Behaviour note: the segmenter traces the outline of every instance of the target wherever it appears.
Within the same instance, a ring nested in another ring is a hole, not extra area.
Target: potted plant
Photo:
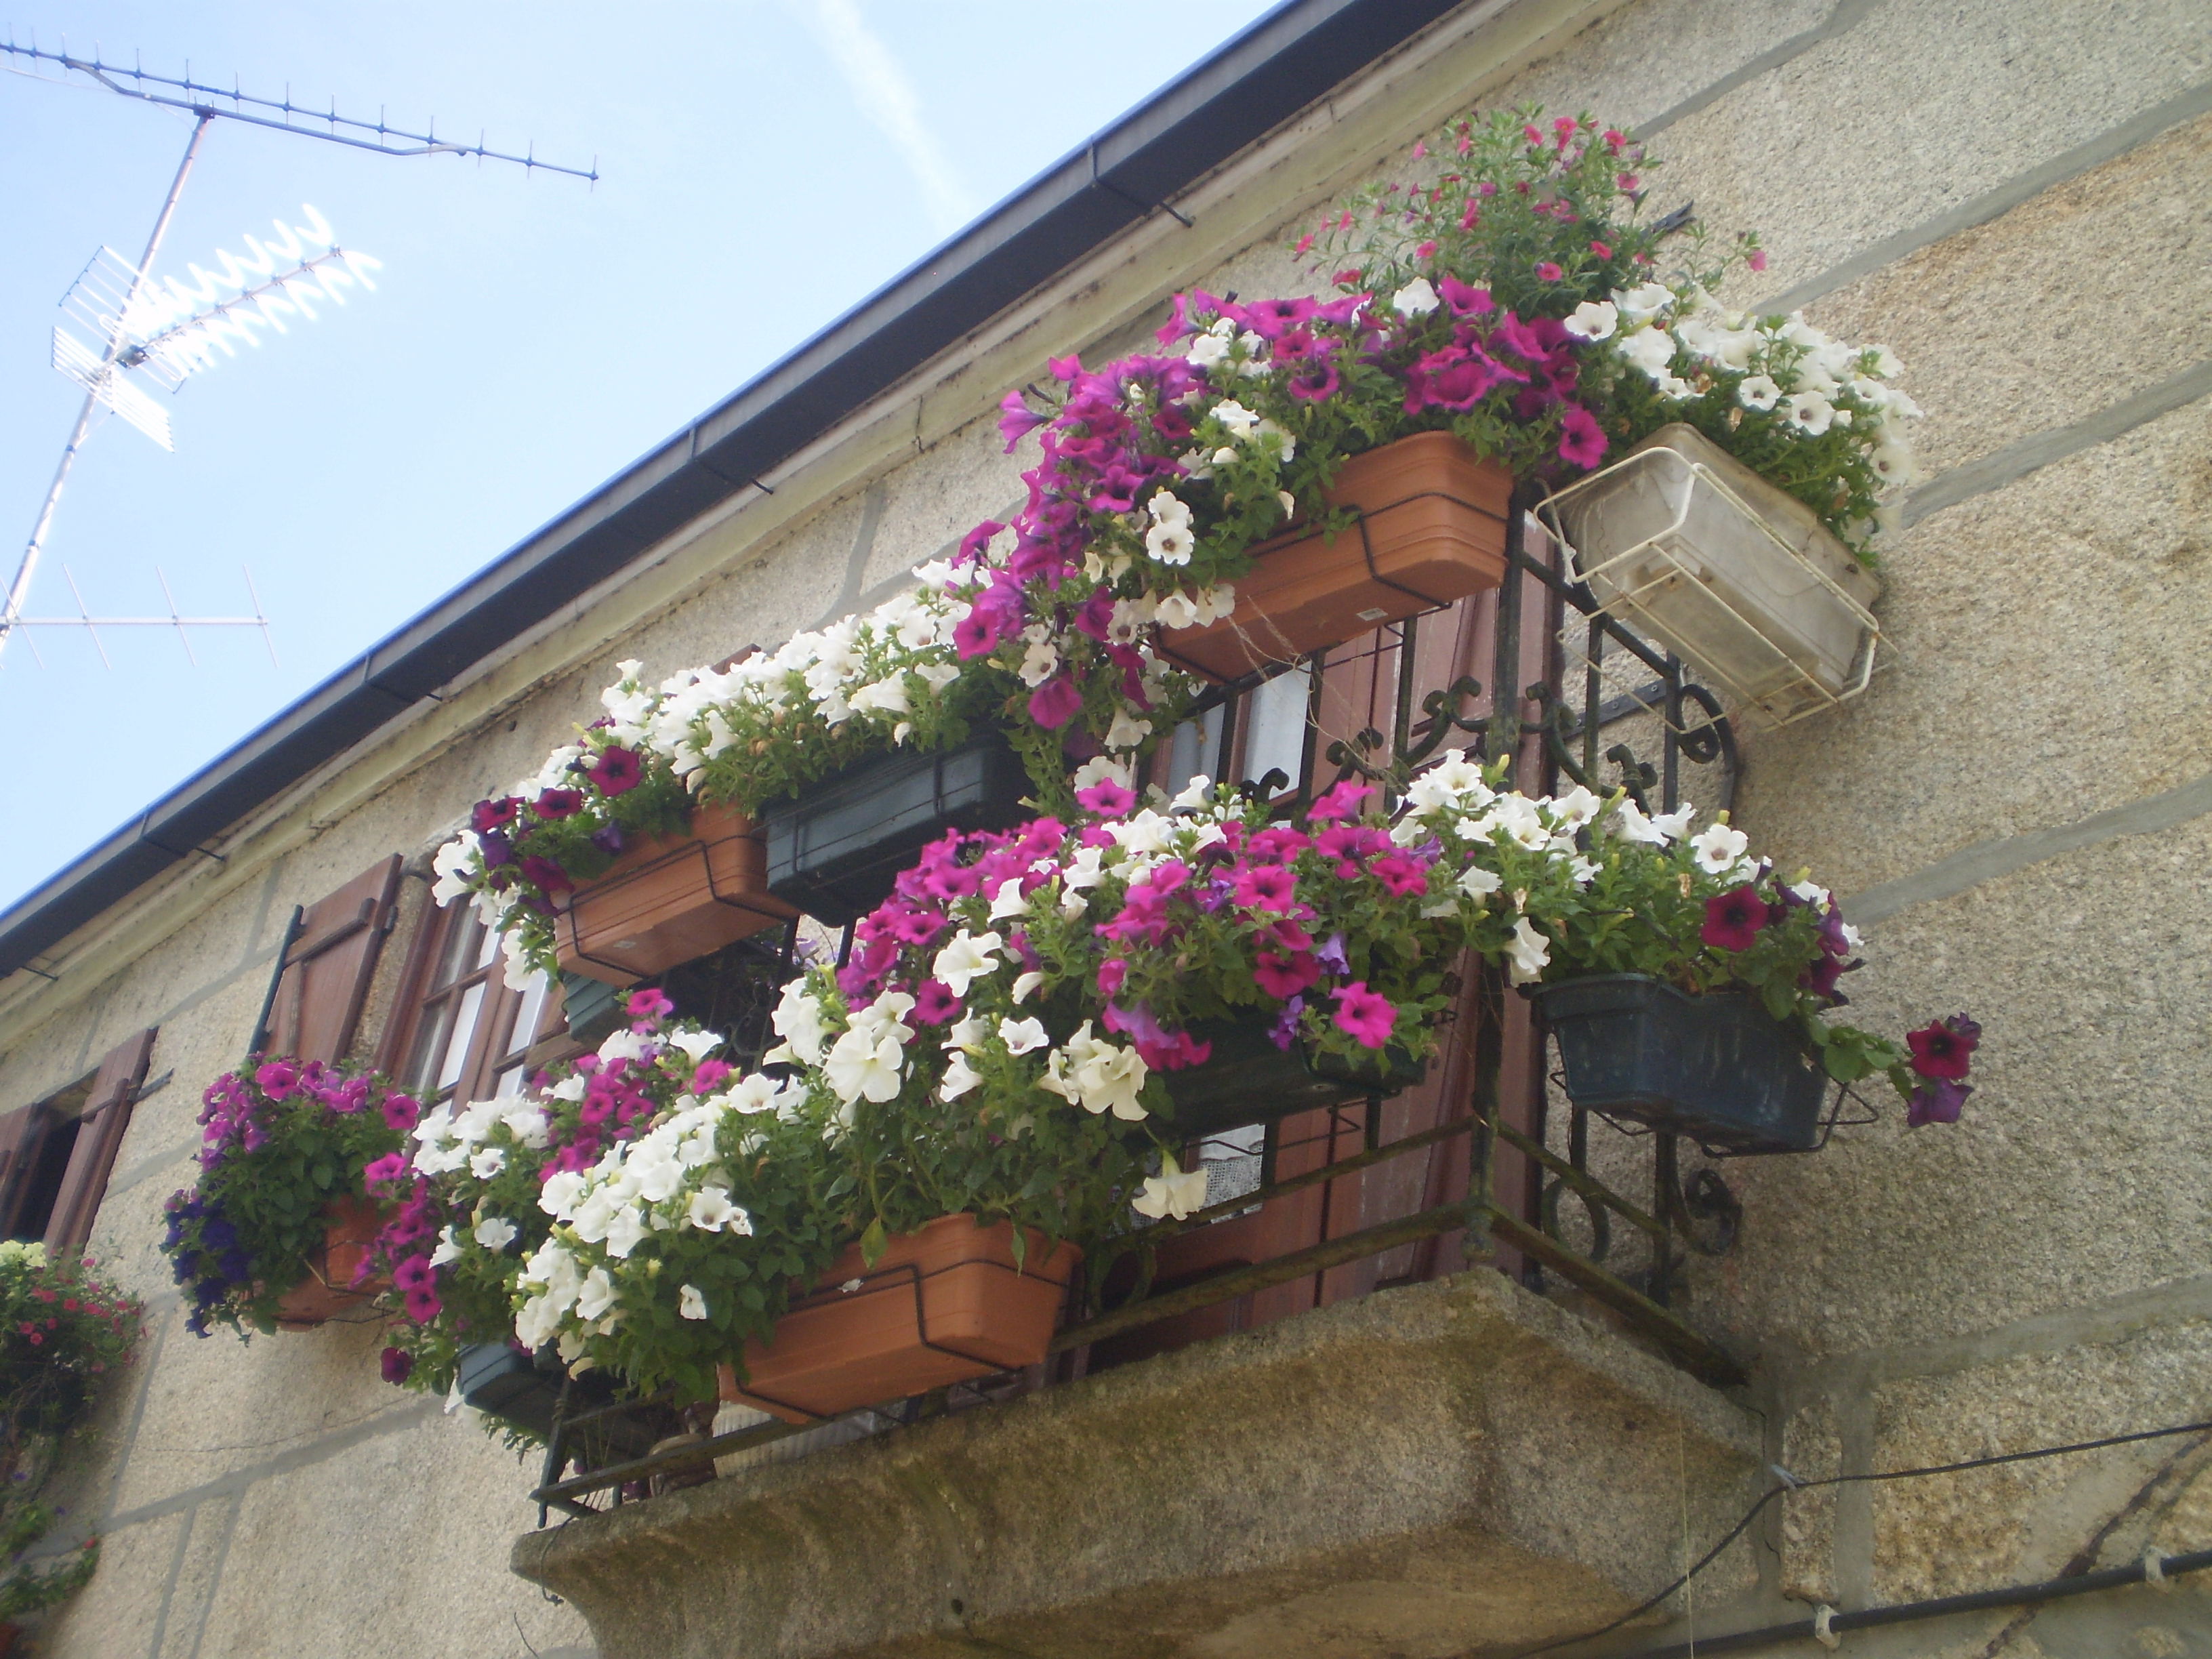
[[[515,1340],[514,1316],[524,1263],[549,1237],[555,1224],[540,1200],[548,1182],[583,1170],[633,1142],[691,1091],[713,1091],[731,1073],[727,1062],[714,1057],[723,1040],[689,1021],[671,1021],[672,1004],[662,992],[634,990],[624,1000],[624,1022],[595,1051],[534,1075],[525,1092],[483,1102],[447,1103],[419,1115],[404,1144],[365,1168],[364,1185],[387,1205],[387,1221],[374,1244],[375,1263],[400,1292],[402,1315],[382,1358],[386,1381],[434,1393],[484,1391],[493,1413],[529,1435],[559,1389],[557,1361],[543,1389],[531,1386],[544,1371],[531,1361],[545,1340],[528,1342],[508,1367],[471,1351],[507,1347]]]
[[[313,1062],[276,1058],[219,1079],[204,1094],[199,1176],[167,1201],[167,1229],[161,1245],[188,1299],[187,1327],[202,1337],[217,1322],[238,1332],[309,1329],[386,1289],[367,1260],[380,1218],[363,1191],[363,1168],[397,1148],[419,1108],[409,1095],[386,1092],[379,1080]]]
[[[535,776],[472,807],[469,828],[435,854],[434,896],[441,905],[466,897],[501,939],[512,977],[530,972],[579,975],[623,988],[788,919],[793,911],[766,891],[763,845],[752,822],[726,805],[695,802],[664,752],[649,741],[644,725],[661,698],[641,682],[641,663],[618,664],[622,678],[602,693],[604,716],[550,755]]]
[[[1051,364],[1059,392],[1008,395],[1002,425],[1012,446],[1035,431],[1043,458],[1026,476],[1031,501],[1011,527],[1025,565],[1000,578],[1006,630],[1095,617],[1109,640],[1157,633],[1164,655],[1218,678],[1239,675],[1497,583],[1510,482],[1561,487],[1670,424],[1687,424],[1759,477],[1785,491],[1859,556],[1868,556],[1878,490],[1910,469],[1902,423],[1917,410],[1885,383],[1897,366],[1883,349],[1841,348],[1792,319],[1747,319],[1721,311],[1709,295],[1735,262],[1764,268],[1755,236],[1710,252],[1703,232],[1641,217],[1652,160],[1616,129],[1530,110],[1454,123],[1413,149],[1417,180],[1376,185],[1351,198],[1296,244],[1334,296],[1237,301],[1197,291],[1177,296],[1158,351],[1088,369],[1072,358]],[[1458,521],[1424,535],[1427,545],[1451,544],[1450,567],[1401,581],[1378,551],[1393,511],[1418,522],[1449,510]],[[1653,281],[1666,238],[1683,235],[1689,262],[1670,284]],[[1419,453],[1438,469],[1412,486],[1375,483]]]
[[[1649,816],[1621,793],[1604,799],[1579,787],[1553,799],[1492,793],[1486,783],[1440,769],[1414,782],[1406,822],[1437,836],[1445,860],[1461,861],[1511,928],[1498,957],[1536,1000],[1560,1046],[1569,1096],[1587,1109],[1689,1135],[1718,1152],[1803,1152],[1822,1144],[1826,1088],[1885,1073],[1907,1104],[1907,1124],[1955,1121],[1971,1088],[1964,1081],[1980,1029],[1962,1014],[1915,1032],[1902,1044],[1826,1018],[1846,1001],[1839,988],[1858,941],[1831,894],[1803,875],[1789,880],[1747,854],[1747,837],[1721,818],[1693,835],[1694,809]]]
[[[63,1601],[88,1583],[97,1568],[100,1540],[92,1536],[68,1551],[32,1553],[55,1527],[60,1513],[43,1499],[42,1490],[71,1432],[82,1424],[108,1377],[126,1365],[142,1331],[143,1308],[139,1301],[97,1275],[90,1258],[49,1258],[43,1244],[0,1242],[0,1547],[7,1563],[0,1573],[0,1653],[14,1640],[18,1619]]]

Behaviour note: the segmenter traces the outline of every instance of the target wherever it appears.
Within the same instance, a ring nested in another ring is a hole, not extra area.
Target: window
[[[155,1032],[142,1030],[107,1054],[94,1073],[38,1103],[0,1119],[0,1236],[26,1242],[42,1241],[55,1252],[76,1249],[87,1242],[149,1060]]]
[[[404,993],[410,1004],[393,1022],[385,1063],[400,1085],[428,1104],[454,1098],[464,1102],[520,1093],[532,1068],[529,1059],[532,1048],[565,1030],[559,991],[542,975],[534,975],[528,989],[515,992],[506,985],[499,939],[465,904],[426,913]]]

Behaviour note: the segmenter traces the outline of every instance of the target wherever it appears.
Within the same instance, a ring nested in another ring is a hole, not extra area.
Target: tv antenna
[[[258,330],[284,333],[287,315],[313,320],[318,299],[343,305],[348,287],[372,288],[376,260],[337,246],[320,215],[307,208],[309,224],[287,227],[281,219],[269,243],[248,235],[245,259],[221,252],[219,272],[189,264],[192,283],[154,278],[155,258],[210,125],[221,118],[395,156],[447,155],[511,163],[597,182],[596,159],[588,171],[539,161],[531,145],[522,156],[447,139],[394,128],[382,116],[373,123],[292,102],[289,88],[276,100],[195,82],[187,64],[183,77],[169,77],[89,58],[16,43],[11,33],[0,54],[29,65],[9,72],[57,84],[95,88],[151,105],[185,111],[194,118],[191,136],[137,264],[105,247],[95,254],[63,301],[64,309],[99,338],[96,349],[58,326],[53,332],[53,367],[85,388],[85,398],[0,611],[0,653],[17,630],[36,626],[83,626],[98,641],[97,627],[174,626],[191,653],[186,628],[251,626],[269,631],[257,596],[252,617],[182,617],[172,601],[167,617],[94,617],[78,596],[78,617],[30,617],[24,610],[61,495],[97,411],[106,407],[165,448],[173,448],[167,411],[132,376],[138,373],[168,392],[243,343],[259,344]]]

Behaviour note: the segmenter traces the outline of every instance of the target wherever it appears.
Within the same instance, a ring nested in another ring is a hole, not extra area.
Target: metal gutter
[[[0,915],[0,977],[15,972],[207,841],[615,574],[672,533],[744,491],[829,428],[1079,260],[1098,251],[1228,160],[1463,4],[1465,0],[1289,0],[805,342],[698,420],[380,641]]]

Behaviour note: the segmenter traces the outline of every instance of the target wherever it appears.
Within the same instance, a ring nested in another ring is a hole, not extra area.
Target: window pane
[[[526,1079],[526,1067],[517,1065],[509,1066],[497,1073],[492,1092],[493,1098],[504,1098],[523,1094]]]
[[[1271,769],[1280,769],[1293,793],[1302,787],[1312,671],[1303,667],[1266,681],[1250,694],[1247,706],[1249,723],[1245,747],[1244,778],[1257,782]]]
[[[416,1041],[414,1059],[408,1070],[409,1086],[420,1095],[434,1092],[438,1071],[444,1057],[453,1012],[453,999],[449,997],[428,1005],[422,1012],[421,1030]]]
[[[519,1054],[527,1050],[537,1039],[550,988],[549,978],[542,975],[533,975],[521,995],[521,1002],[512,1025],[507,1048],[507,1055]]]
[[[452,919],[432,988],[441,990],[467,972],[487,931],[471,915],[465,912]]]
[[[435,1087],[441,1091],[453,1086],[460,1079],[482,1011],[486,986],[481,981],[468,987],[460,998],[457,1014],[453,1022],[452,1034],[439,1063]]]
[[[1211,781],[1216,778],[1218,749],[1224,709],[1218,705],[1206,712],[1199,721],[1185,721],[1176,728],[1171,738],[1168,786],[1170,794],[1177,793],[1196,776],[1204,775]]]
[[[500,936],[488,928],[480,928],[480,943],[474,965],[479,969],[495,961],[498,952]]]

